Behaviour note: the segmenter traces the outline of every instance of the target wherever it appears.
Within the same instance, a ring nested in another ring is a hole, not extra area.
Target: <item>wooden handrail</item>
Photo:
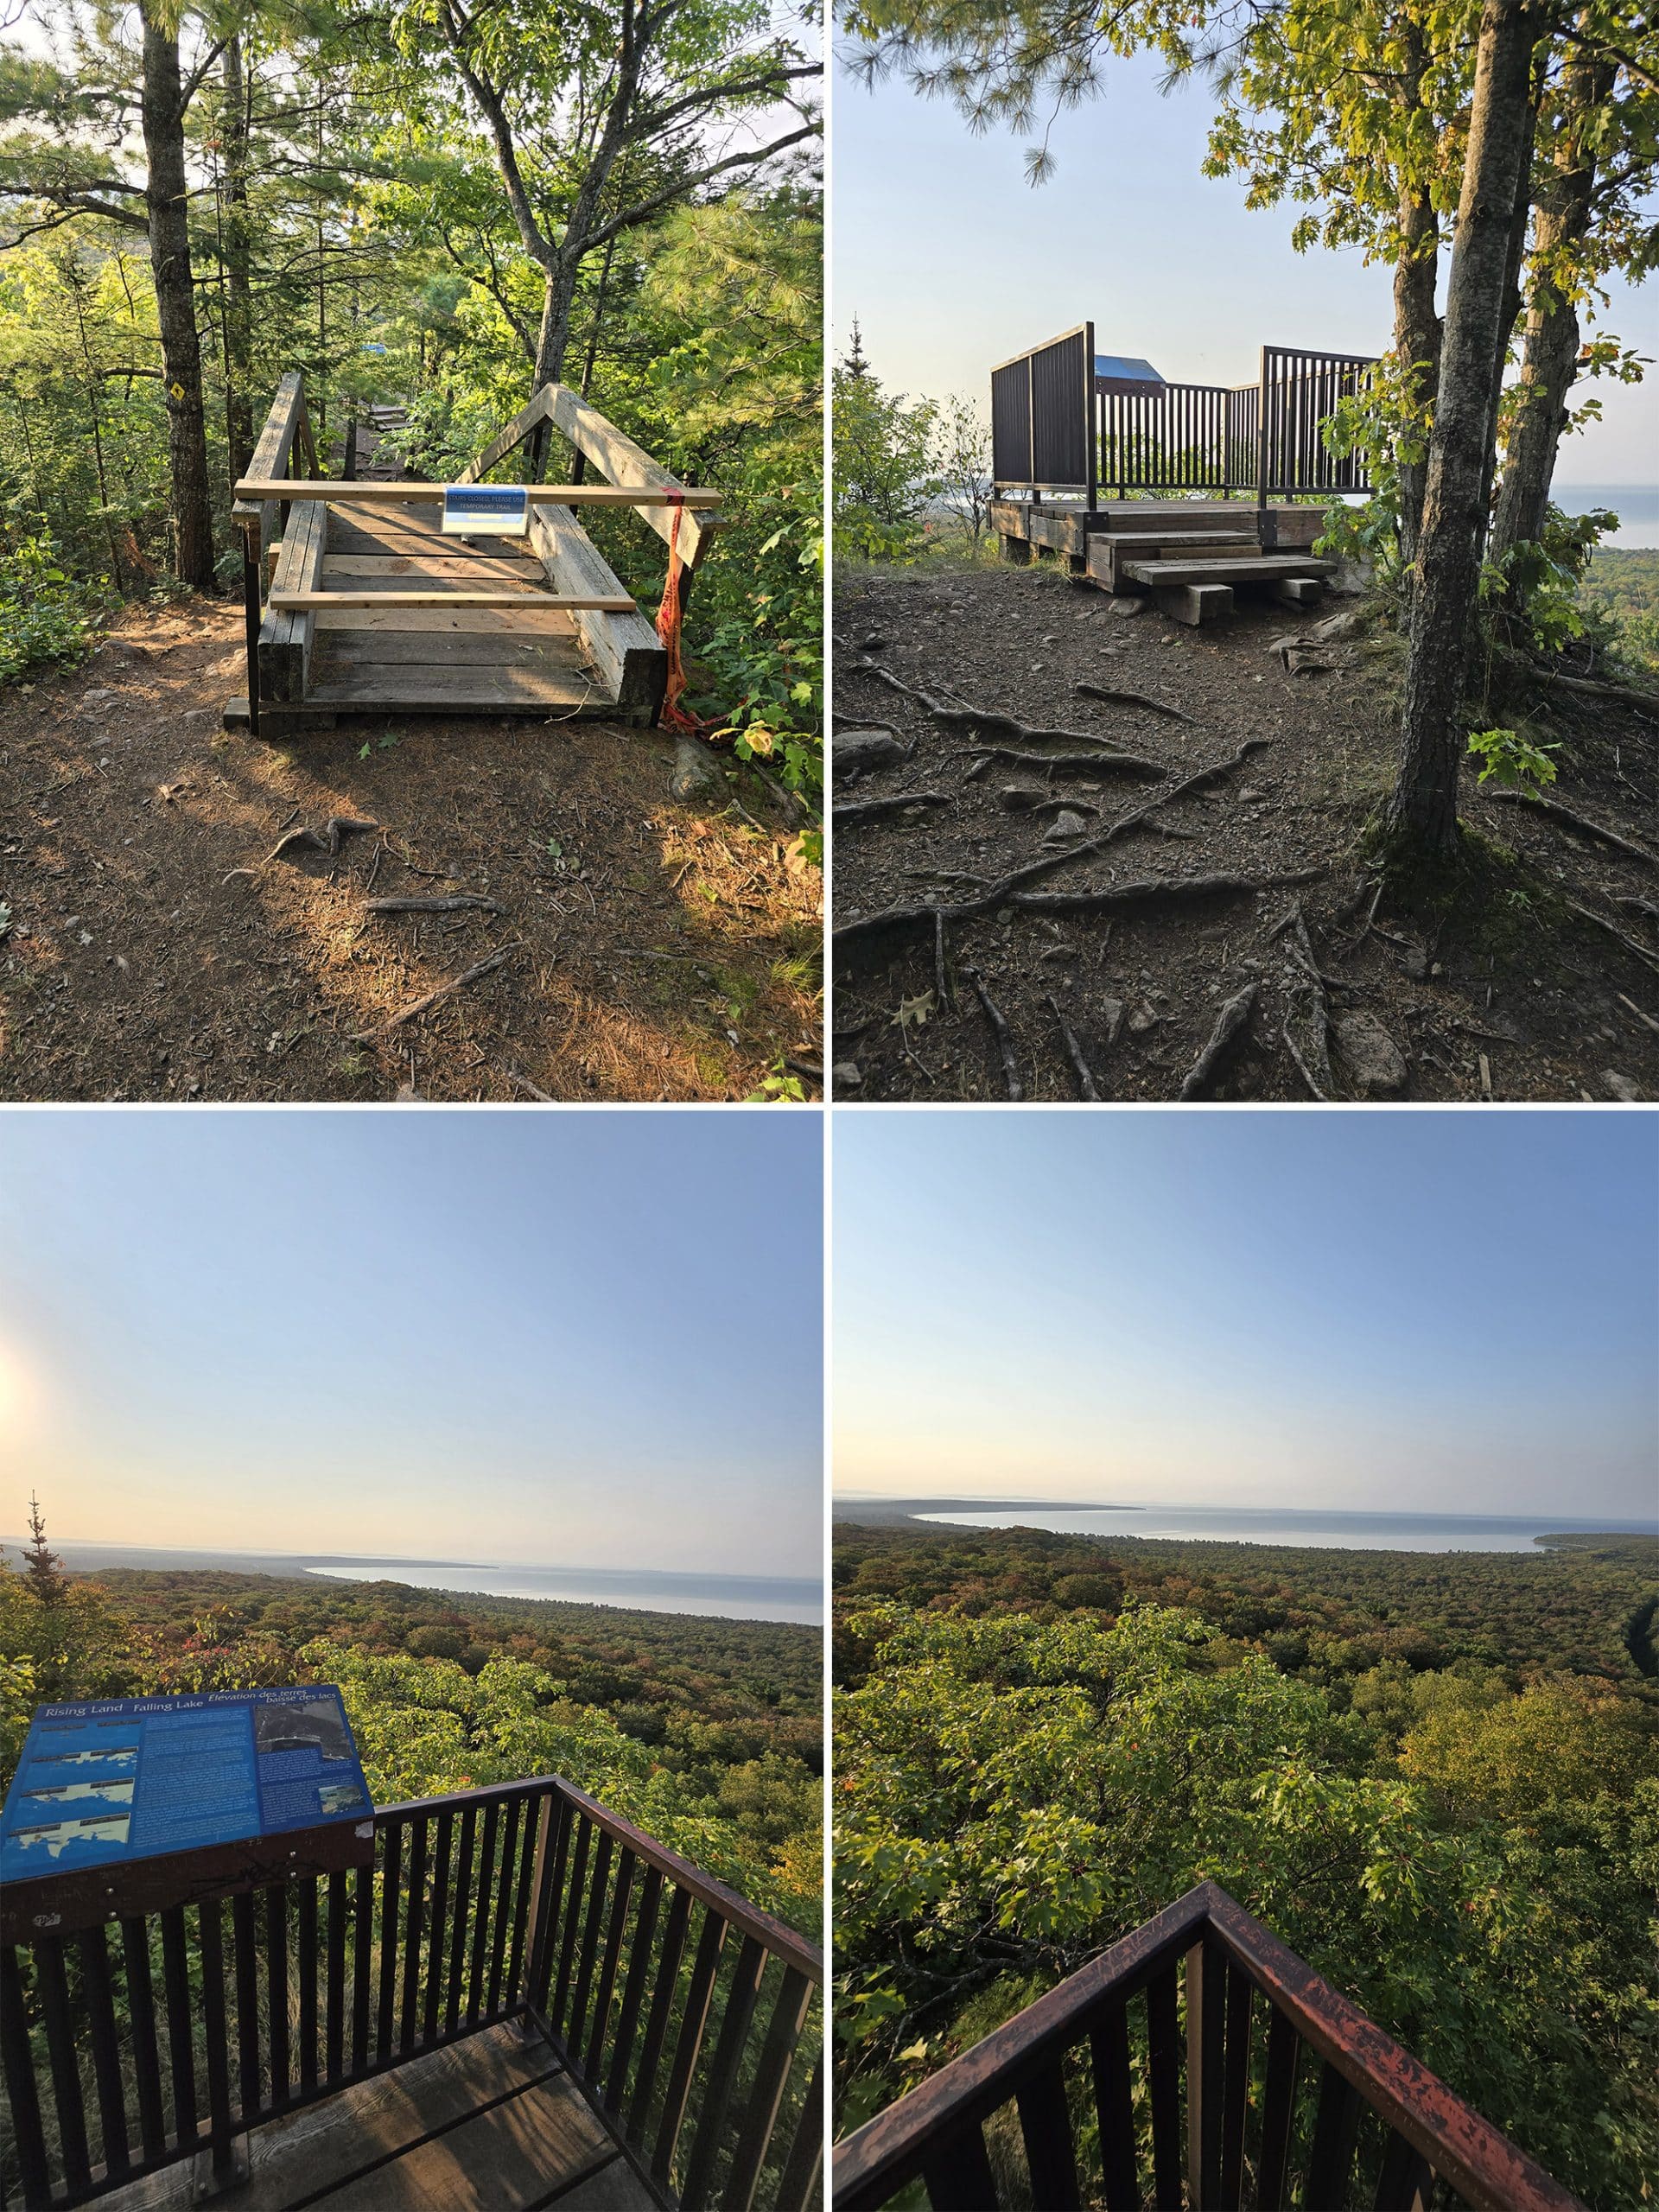
[[[1288,2051],[1304,2043],[1362,2097],[1400,2139],[1480,2212],[1586,2212],[1579,2201],[1213,1883],[1200,1884],[859,2129],[835,2149],[834,2196],[839,2212],[871,2212],[917,2177],[959,2159],[964,2170],[984,2158],[979,2131],[990,2114],[1014,2099],[1031,2099],[1063,2058],[1162,1973],[1167,1979],[1169,2021],[1173,2028],[1174,1961],[1187,1958],[1189,2164],[1216,2156],[1223,2105],[1211,2061],[1223,2033],[1224,1997],[1204,1962],[1213,1954],[1239,1968],[1289,2034]],[[1281,2117],[1287,2128],[1294,2060],[1284,2083]],[[1172,2074],[1161,2084],[1168,2113],[1179,2092]],[[1196,2170],[1186,2177],[1196,2204],[1205,2185]],[[1236,2141],[1243,2143],[1243,2110],[1230,2110]],[[1278,2195],[1262,2197],[1262,2212],[1275,2212]],[[1160,2084],[1154,2082],[1154,2133]]]
[[[417,480],[387,483],[338,480],[285,480],[251,475],[234,486],[238,504],[251,506],[264,501],[324,500],[331,504],[436,503],[443,499],[444,485]],[[531,485],[522,487],[529,502],[538,505],[661,507],[677,505],[696,510],[718,509],[724,499],[718,491],[650,484],[600,485],[580,483]]]

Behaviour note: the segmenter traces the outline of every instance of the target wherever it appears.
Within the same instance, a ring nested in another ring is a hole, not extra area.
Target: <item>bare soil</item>
[[[676,747],[664,734],[599,723],[415,716],[349,722],[270,745],[221,728],[226,699],[245,690],[239,608],[204,600],[130,613],[79,671],[0,692],[0,896],[10,911],[0,946],[0,1096],[35,1100],[310,1100],[740,1099],[786,1067],[816,1090],[820,880],[766,785],[736,772],[698,804],[671,797]],[[376,916],[368,898],[467,894],[500,908]],[[378,825],[343,834],[337,854],[297,845],[270,857],[284,833],[340,817]],[[395,1027],[391,1016],[505,949],[501,963]]]
[[[1101,592],[1043,568],[863,571],[837,586],[836,733],[887,724],[908,755],[855,775],[836,759],[836,807],[909,792],[938,794],[944,803],[835,823],[835,1095],[841,1099],[1076,1099],[1086,1094],[1063,1023],[1103,1099],[1179,1097],[1229,1002],[1245,1001],[1235,1037],[1188,1094],[1233,1100],[1382,1097],[1450,1101],[1659,1098],[1659,710],[1554,690],[1535,729],[1560,745],[1554,798],[1642,849],[1623,852],[1540,811],[1465,789],[1466,862],[1447,880],[1382,893],[1363,858],[1363,833],[1392,782],[1397,744],[1398,641],[1385,634],[1300,649],[1287,645],[1358,601],[1337,597],[1307,613],[1242,596],[1232,617],[1194,631],[1169,623],[1148,605],[1127,617]],[[1039,744],[974,725],[947,726],[874,672],[879,667],[936,700],[1102,739],[1154,765],[1132,776],[1113,768],[1110,751],[1075,771],[993,757],[991,744],[1047,757],[1095,749],[1057,736]],[[1144,822],[1004,897],[986,897],[1015,871],[1054,855],[1052,799],[1079,804],[1064,842],[1082,846],[1205,766],[1230,762],[1249,741],[1253,748],[1214,780],[1156,807]],[[1084,911],[1019,904],[1020,897],[1116,890],[1151,883],[1132,903]],[[1140,693],[1183,711],[1192,722],[1078,695],[1079,683]],[[1312,1020],[1331,1058],[1309,1080],[1287,1044],[1287,1020],[1307,1061]],[[942,966],[930,907],[946,909]],[[1622,931],[1632,950],[1569,901]],[[1006,1058],[987,1001],[1007,1026]]]

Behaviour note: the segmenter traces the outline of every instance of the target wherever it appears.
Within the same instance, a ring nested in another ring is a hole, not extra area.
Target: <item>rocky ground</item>
[[[1554,799],[1580,821],[1466,789],[1467,864],[1453,880],[1408,898],[1380,887],[1359,855],[1362,831],[1393,780],[1399,649],[1351,598],[1303,614],[1261,599],[1198,631],[1169,624],[1143,600],[1115,601],[1050,567],[866,570],[838,583],[834,841],[835,1095],[842,1099],[1218,1099],[1621,1100],[1659,1098],[1659,708],[1556,688],[1536,725],[1559,747]]]
[[[817,1093],[820,880],[783,809],[753,778],[704,760],[696,794],[670,738],[603,724],[403,717],[263,743],[220,728],[226,697],[245,690],[239,607],[194,601],[162,610],[134,610],[80,670],[0,691],[0,1096],[16,1099],[737,1099],[788,1078]],[[371,899],[467,899],[435,911],[374,912]]]

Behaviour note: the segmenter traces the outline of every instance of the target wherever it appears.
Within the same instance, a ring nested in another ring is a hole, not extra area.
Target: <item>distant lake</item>
[[[1557,485],[1552,485],[1551,499],[1567,514],[1575,517],[1597,508],[1610,508],[1618,515],[1620,527],[1600,541],[1603,545],[1630,550],[1659,548],[1659,486]]]
[[[819,1579],[493,1565],[341,1555],[209,1551],[67,1541],[55,1547],[67,1568],[88,1573],[122,1568],[145,1571],[226,1571],[293,1578],[315,1576],[353,1581],[392,1580],[416,1587],[504,1597],[538,1599],[722,1618],[821,1624],[823,1617],[823,1587]],[[22,1538],[0,1538],[0,1546],[13,1553],[22,1551]]]
[[[308,1573],[354,1581],[389,1580],[423,1588],[494,1596],[572,1601],[631,1609],[739,1619],[821,1624],[823,1616],[822,1584],[815,1578],[766,1578],[660,1572],[408,1563],[388,1560],[308,1567]]]
[[[1322,1510],[1146,1507],[1135,1509],[1034,1510],[1024,1514],[997,1507],[977,1514],[957,1511],[916,1516],[928,1522],[973,1527],[1035,1527],[1057,1532],[1326,1548],[1427,1552],[1532,1550],[1538,1536],[1571,1533],[1654,1535],[1659,1524],[1612,1520],[1353,1513]]]

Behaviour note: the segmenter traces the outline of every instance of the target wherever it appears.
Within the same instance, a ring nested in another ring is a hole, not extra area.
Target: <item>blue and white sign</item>
[[[372,1801],[337,1688],[312,1686],[43,1707],[36,1710],[0,1820],[0,1883],[127,1864],[134,1859],[372,1817]]]
[[[467,535],[524,535],[528,528],[528,499],[525,486],[471,485],[444,486],[441,529],[443,534]]]

